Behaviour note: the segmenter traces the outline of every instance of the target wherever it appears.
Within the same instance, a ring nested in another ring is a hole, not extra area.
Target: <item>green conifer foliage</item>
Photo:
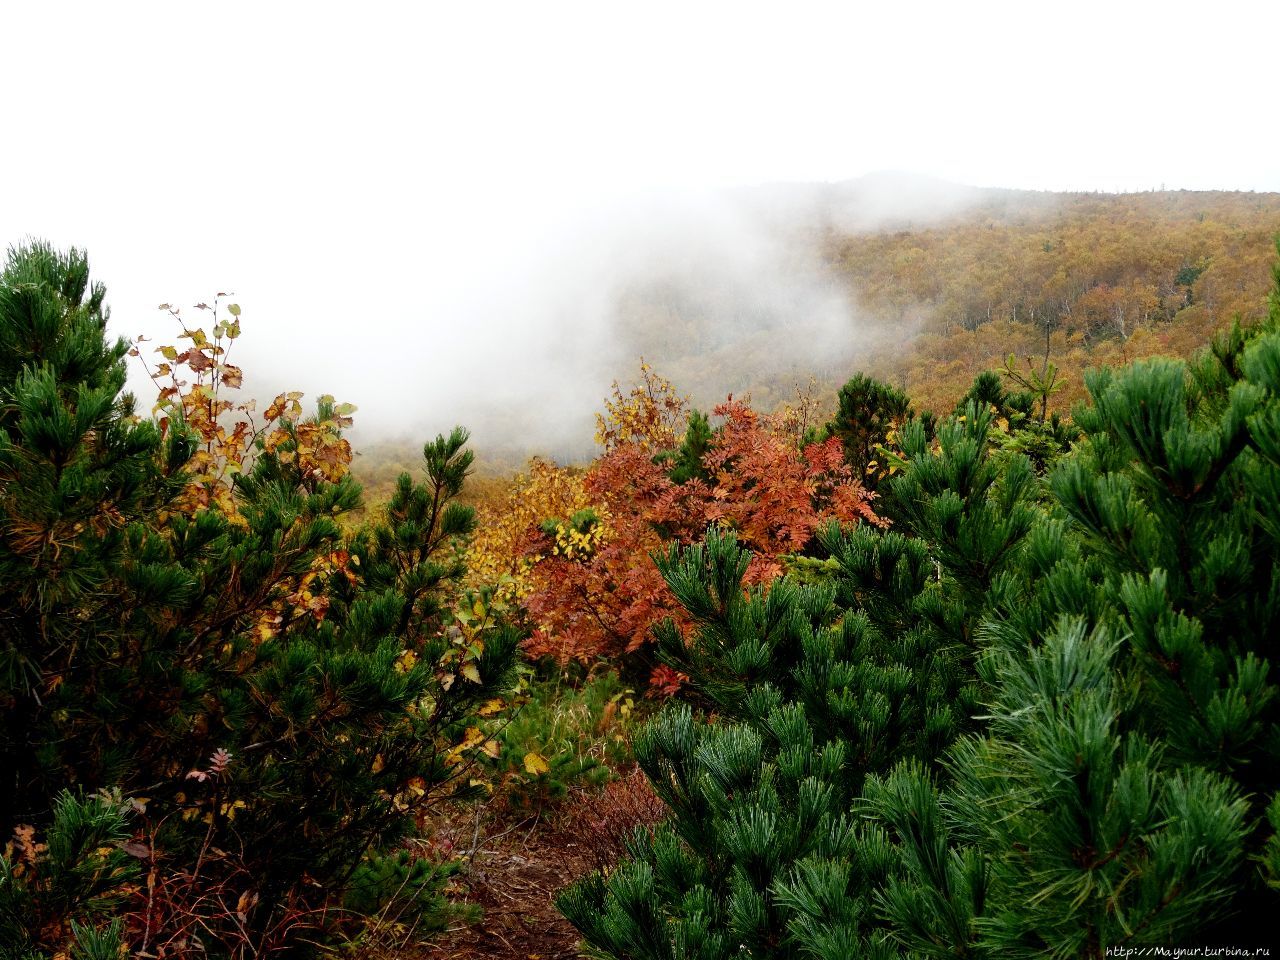
[[[332,480],[299,465],[308,430],[341,420],[331,401],[323,397],[313,422],[291,421],[271,445],[261,443],[235,487],[235,507],[178,508],[195,439],[182,421],[171,417],[165,431],[133,413],[132,399],[121,394],[125,345],[105,342],[102,287],[88,287],[85,258],[36,245],[11,251],[0,289],[0,563],[0,832],[31,824],[39,834],[56,819],[58,792],[118,788],[148,800],[135,826],[155,836],[149,865],[220,899],[204,897],[206,942],[227,948],[236,936],[312,922],[307,913],[337,902],[356,877],[352,899],[366,909],[382,895],[400,895],[435,910],[447,871],[424,870],[390,852],[424,804],[469,791],[467,730],[476,708],[506,689],[519,636],[460,591],[462,542],[475,524],[472,512],[456,502],[472,461],[462,429],[425,446],[422,482],[403,475],[385,517],[348,536],[337,521],[360,502],[360,489],[347,473]],[[142,922],[159,930],[169,920],[153,906]]]
[[[1074,413],[1077,440],[1064,433],[1051,456],[1036,461],[1002,438],[1034,430],[987,378],[933,439],[911,422],[899,431],[906,467],[882,485],[878,510],[895,521],[893,531],[831,530],[822,540],[829,559],[794,564],[799,575],[747,593],[739,586],[743,555],[723,535],[661,561],[664,574],[698,626],[688,637],[668,625],[660,631],[663,656],[689,675],[708,712],[672,709],[637,740],[637,754],[672,815],[664,832],[633,842],[633,859],[564,892],[559,903],[603,957],[1102,957],[1113,947],[1269,944],[1280,885],[1280,719],[1275,642],[1280,620],[1280,269],[1270,319],[1255,330],[1232,330],[1194,363],[1155,359],[1089,375],[1090,404]]]
[[[129,804],[118,795],[101,794],[86,798],[65,791],[55,798],[49,829],[39,834],[32,828],[22,828],[0,856],[0,956],[6,959],[38,956],[33,947],[69,945],[71,955],[86,958],[115,958],[121,955],[123,939],[119,921],[114,915],[125,903],[129,883],[136,881],[140,872],[136,852],[127,848]]]
[[[1036,415],[1037,394],[1029,390],[1008,390],[998,372],[986,371],[978,376],[965,396],[956,407],[956,413],[963,414],[971,403],[990,411],[995,418],[1003,421],[1003,428],[992,432],[991,440],[1001,451],[1027,456],[1038,475],[1043,475],[1067,451],[1079,435],[1078,428],[1056,412],[1048,413],[1043,410],[1048,392],[1041,391],[1042,415]],[[1012,368],[1007,365],[1003,376],[1009,380]],[[1022,385],[1027,382],[1016,374],[1015,385]]]
[[[1035,480],[1028,467],[1006,479],[988,469],[987,416],[977,411],[970,419],[949,423],[932,445],[921,423],[911,423],[903,433],[912,468],[888,483],[896,510],[948,544],[944,563],[930,554],[925,539],[863,527],[827,529],[821,543],[830,558],[815,586],[779,579],[767,591],[742,587],[749,556],[728,534],[710,530],[704,543],[660,557],[659,569],[697,627],[687,636],[668,621],[657,630],[661,658],[689,676],[692,694],[705,704],[714,722],[678,707],[657,720],[635,739],[636,757],[673,815],[666,828],[633,841],[633,859],[608,876],[589,878],[561,895],[560,906],[603,957],[836,957],[893,955],[879,898],[884,890],[910,880],[910,869],[885,822],[877,822],[869,791],[905,759],[932,769],[978,711],[969,621],[981,614],[986,585],[1009,569],[1031,522],[1025,500]],[[981,862],[964,861],[954,887],[970,889],[968,906],[950,895],[935,905],[963,929],[981,901]],[[946,846],[940,813],[935,833],[919,843]],[[891,778],[880,792],[897,790],[903,777]],[[924,790],[937,809],[936,790]],[[919,870],[932,862],[921,852]]]
[[[660,455],[666,463],[670,463],[669,477],[675,484],[682,484],[694,479],[709,480],[709,475],[704,465],[704,461],[711,449],[715,434],[707,414],[696,409],[690,411],[684,435],[678,448],[671,452]]]
[[[61,256],[42,243],[10,251],[0,282],[0,514],[3,518],[0,570],[0,747],[0,822],[8,827],[45,809],[66,781],[61,753],[78,745],[36,732],[42,720],[56,714],[68,724],[98,696],[117,697],[115,689],[66,690],[67,673],[79,666],[111,671],[114,646],[94,629],[97,624],[130,617],[117,606],[119,592],[107,586],[111,570],[123,568],[129,525],[150,516],[181,487],[180,470],[190,452],[185,435],[175,430],[165,442],[152,422],[134,422],[132,398],[123,394],[125,342],[106,342],[102,286],[89,287],[87,260],[77,250]],[[172,570],[147,577],[147,590],[163,599],[180,601],[188,584],[184,574]]]
[[[855,475],[874,488],[888,473],[887,465],[877,459],[877,449],[887,441],[891,433],[908,422],[917,419],[907,396],[896,388],[863,374],[857,374],[841,387],[837,396],[837,412],[825,428],[824,437],[839,436],[843,446],[845,459],[853,468]],[[926,414],[918,419],[927,432],[931,432],[933,421],[932,414]]]
[[[1004,657],[987,737],[962,740],[951,756],[956,782],[948,797],[953,814],[952,831],[966,856],[982,855],[990,875],[985,910],[975,918],[975,931],[985,956],[1101,956],[1108,946],[1181,943],[1230,905],[1236,890],[1231,877],[1242,861],[1247,809],[1240,793],[1227,779],[1199,768],[1171,769],[1163,764],[1159,747],[1131,729],[1121,705],[1123,674],[1114,667],[1117,645],[1105,630],[1088,631],[1079,619],[1063,621],[1030,655]]]
[[[984,730],[961,740],[946,758],[942,779],[951,857],[980,858],[989,879],[984,904],[967,925],[969,941],[980,956],[1103,956],[1109,946],[1267,944],[1275,829],[1268,811],[1279,775],[1272,638],[1277,634],[1277,540],[1266,519],[1274,501],[1275,463],[1267,454],[1266,427],[1277,396],[1266,359],[1276,336],[1275,319],[1257,332],[1232,331],[1193,365],[1159,359],[1090,375],[1092,405],[1075,413],[1084,441],[1050,473],[1051,500],[1026,541],[1022,574],[992,582],[993,610],[977,624],[981,674],[987,682]],[[924,942],[954,945],[962,941],[937,917],[921,935],[906,921],[906,907],[927,895],[932,884],[922,879],[884,899],[897,944],[925,953]],[[901,818],[910,809],[893,801],[880,814]]]

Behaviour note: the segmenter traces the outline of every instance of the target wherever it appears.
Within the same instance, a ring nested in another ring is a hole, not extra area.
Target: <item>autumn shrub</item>
[[[381,519],[348,536],[337,520],[361,501],[343,432],[352,409],[323,396],[308,417],[297,394],[281,394],[260,413],[233,398],[243,375],[228,359],[240,334],[240,309],[221,298],[197,308],[209,317],[206,327],[183,325],[184,348],[159,347],[162,363],[150,370],[163,389],[153,416],[142,415],[124,389],[127,343],[107,340],[103,289],[89,283],[85,256],[35,244],[12,250],[0,278],[0,340],[5,346],[0,402],[0,829],[46,835],[56,824],[56,796],[117,788],[144,805],[151,830],[143,866],[185,888],[163,921],[188,927],[180,904],[201,904],[198,949],[245,957],[300,944],[282,925],[324,926],[362,871],[393,851],[429,805],[476,790],[467,774],[475,746],[464,742],[476,710],[505,691],[519,635],[496,616],[476,616],[474,597],[463,597],[464,551],[475,515],[457,502],[472,462],[463,430],[424,445],[420,480],[401,475]],[[408,873],[418,903],[431,904],[439,873]],[[43,925],[23,932],[29,949],[60,950]],[[170,935],[148,907],[141,922],[153,943]]]
[[[780,571],[782,557],[806,549],[821,526],[831,520],[880,522],[871,505],[872,496],[843,457],[839,437],[797,448],[784,430],[740,400],[730,399],[714,409],[715,423],[695,413],[686,414],[684,440],[679,439],[672,424],[675,412],[685,412],[669,384],[645,367],[642,384],[626,396],[617,388],[597,431],[605,450],[582,477],[583,508],[548,516],[527,533],[530,589],[523,600],[534,630],[524,649],[532,656],[587,663],[602,658],[654,668],[654,662],[644,654],[655,622],[682,614],[649,556],[671,544],[694,542],[710,524],[731,529],[756,551],[749,579],[762,583]],[[655,679],[666,685],[674,674],[662,670]]]
[[[480,508],[478,512],[478,528],[469,545],[467,557],[468,574],[467,583],[476,587],[493,586],[499,597],[508,602],[522,603],[533,588],[529,573],[538,558],[528,550],[531,537],[548,518],[567,517],[592,506],[583,484],[583,471],[559,466],[545,459],[533,458],[525,471],[513,477],[505,495],[495,504]]]

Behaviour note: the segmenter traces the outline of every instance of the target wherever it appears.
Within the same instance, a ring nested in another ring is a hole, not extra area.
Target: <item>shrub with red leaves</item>
[[[872,496],[845,462],[838,438],[800,448],[742,401],[730,398],[713,412],[721,420],[701,461],[701,475],[677,484],[648,441],[615,438],[585,475],[585,486],[597,508],[590,531],[578,530],[568,518],[552,518],[531,537],[527,554],[535,558],[526,608],[537,627],[525,646],[530,655],[585,662],[635,654],[649,644],[652,627],[666,616],[681,620],[683,616],[650,556],[672,543],[697,542],[710,524],[732,529],[755,554],[746,582],[765,584],[781,573],[783,556],[805,550],[820,527],[831,521],[883,523],[871,507]],[[675,676],[659,676],[664,693],[670,693]]]

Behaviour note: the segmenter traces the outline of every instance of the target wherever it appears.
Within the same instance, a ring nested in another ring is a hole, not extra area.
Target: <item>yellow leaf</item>
[[[242,800],[237,800],[229,804],[225,803],[221,805],[221,812],[229,821],[234,820],[238,810],[247,808],[247,804]]]
[[[481,749],[485,754],[494,759],[498,759],[501,751],[498,741],[491,739],[484,743]]]
[[[371,767],[371,772],[375,774],[379,773],[384,769],[385,763],[383,756],[380,753],[376,755]]]
[[[461,674],[467,679],[474,683],[479,684],[482,680],[477,666],[473,663],[466,663],[461,669]]]
[[[489,700],[477,710],[477,715],[483,717],[491,716],[499,712],[505,708],[505,702],[499,698],[495,698]]]
[[[549,773],[550,769],[548,762],[540,753],[532,751],[525,754],[523,760],[523,764],[525,769],[529,775],[534,776],[541,774]]]

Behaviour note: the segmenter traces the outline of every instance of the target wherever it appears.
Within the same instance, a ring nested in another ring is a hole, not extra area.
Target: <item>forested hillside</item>
[[[875,179],[821,188],[798,188],[741,197],[750,222],[781,240],[790,270],[842,305],[842,322],[824,325],[822,349],[802,351],[803,361],[781,364],[788,336],[815,334],[785,303],[770,303],[746,277],[707,278],[695,268],[646,277],[629,290],[619,313],[617,335],[627,347],[624,356],[643,356],[706,405],[747,390],[766,408],[790,398],[793,385],[815,375],[831,393],[853,368],[874,374],[908,391],[920,406],[942,410],[955,403],[978,373],[998,365],[1009,353],[1043,355],[1047,332],[1053,361],[1073,375],[1055,402],[1064,410],[1086,394],[1080,374],[1089,364],[1118,362],[1160,352],[1186,356],[1238,315],[1256,321],[1265,311],[1271,239],[1280,228],[1280,195],[1176,191],[1116,195],[977,190],[935,184],[927,202],[877,198],[882,191]],[[919,184],[896,187],[919,194]]]
[[[1083,373],[1088,367],[1157,355],[1188,356],[1238,317],[1255,321],[1265,314],[1272,238],[1280,228],[1280,194],[1176,191],[1129,194],[1066,194],[962,188],[950,184],[870,178],[845,184],[747,189],[724,201],[733,212],[730,225],[711,235],[728,253],[697,245],[658,260],[619,267],[625,279],[598,321],[607,326],[610,349],[593,358],[593,369],[626,383],[641,357],[705,410],[733,395],[749,395],[758,409],[773,410],[802,393],[827,403],[853,370],[868,373],[908,392],[919,408],[941,411],[954,405],[981,371],[999,368],[1012,352],[1025,371],[1028,356],[1041,366],[1046,353],[1063,374],[1050,406],[1064,413],[1086,396]],[[537,430],[504,430],[501,410],[476,432],[481,471],[490,477],[511,475],[531,456],[554,453],[537,447]],[[382,490],[415,457],[414,443],[365,434],[354,469],[371,487]],[[587,426],[575,440],[562,443],[559,458],[582,461],[593,455]]]

